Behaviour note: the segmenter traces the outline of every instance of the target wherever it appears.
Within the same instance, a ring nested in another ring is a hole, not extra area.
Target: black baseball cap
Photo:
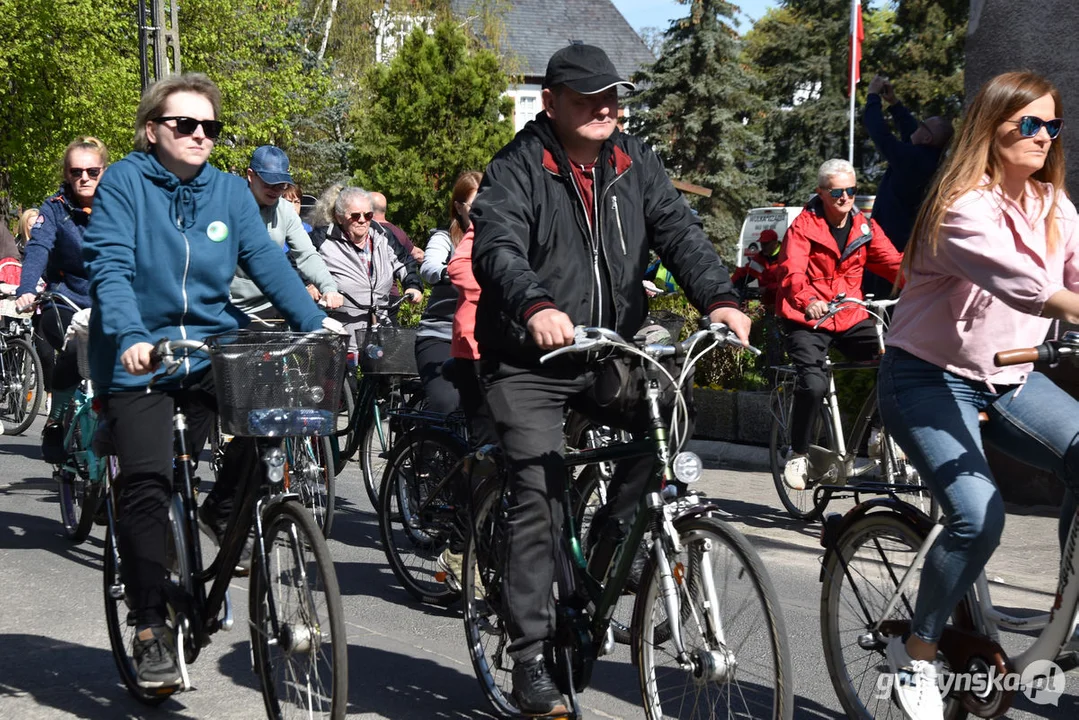
[[[606,53],[599,47],[583,44],[572,44],[557,51],[549,60],[542,87],[546,89],[561,85],[565,85],[576,92],[587,95],[597,94],[617,85],[622,85],[633,91],[635,86],[621,77]]]

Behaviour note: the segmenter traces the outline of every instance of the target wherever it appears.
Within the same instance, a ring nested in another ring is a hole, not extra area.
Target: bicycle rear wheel
[[[342,397],[338,413],[336,430],[340,432],[347,429],[351,430],[337,438],[339,451],[334,458],[334,474],[339,476],[355,452],[355,430],[356,396],[353,386],[357,381],[354,377],[352,382],[346,382],[342,388]]]
[[[793,678],[786,631],[777,596],[759,558],[746,539],[728,524],[711,517],[688,517],[674,523],[683,549],[667,555],[678,597],[681,636],[695,669],[690,673],[680,667],[674,645],[674,627],[663,599],[661,575],[652,560],[645,568],[634,614],[634,650],[646,716],[650,718],[715,718],[721,711],[726,717],[788,719],[793,716]]]
[[[326,542],[309,512],[298,503],[288,500],[270,506],[264,513],[263,525],[265,556],[256,549],[253,558],[249,607],[254,666],[259,676],[267,713],[272,718],[344,718],[347,704],[347,645],[340,592],[334,568]]]
[[[827,491],[818,493],[821,482],[810,478],[804,490],[794,490],[787,486],[783,476],[785,459],[791,448],[790,425],[794,396],[794,381],[783,382],[773,393],[772,422],[769,449],[770,467],[775,487],[781,503],[793,518],[809,522],[819,517],[827,505],[830,495]],[[814,416],[811,432],[811,444],[833,449],[835,445],[832,436],[831,420],[826,407],[822,405],[819,412]]]
[[[879,512],[869,514],[857,520],[837,539],[835,547],[828,552],[825,561],[821,597],[821,631],[825,660],[834,689],[848,717],[865,720],[902,720],[906,717],[893,701],[890,692],[881,693],[878,678],[889,672],[884,653],[888,638],[872,630],[914,559],[925,536],[914,525],[895,514]],[[916,577],[888,619],[909,623],[917,595],[920,577]],[[955,720],[966,716],[959,701],[946,697],[944,718]]]
[[[40,406],[43,388],[43,373],[40,359],[31,344],[20,338],[10,338],[5,341],[6,346],[0,353],[0,419],[5,434],[14,435],[22,434],[32,423]]]
[[[503,478],[496,476],[486,480],[473,495],[472,528],[464,549],[462,577],[462,593],[464,600],[464,627],[472,664],[483,693],[495,711],[505,717],[518,717],[520,713],[512,696],[512,662],[508,654],[509,634],[500,613],[502,606],[502,565],[507,536],[506,501]]]
[[[84,467],[77,467],[71,455],[85,449],[80,419],[76,415],[74,408],[69,407],[65,414],[63,425],[67,429],[74,425],[69,453],[69,462],[54,472],[54,478],[58,481],[60,516],[67,538],[77,544],[82,543],[89,536],[104,496],[104,487],[102,483],[91,481],[88,474],[94,470]]]
[[[391,417],[391,413],[402,408],[421,410],[426,400],[420,392],[409,394],[404,386],[389,395],[388,399],[374,402],[365,432],[360,439],[359,460],[366,490],[373,507],[377,512],[380,500],[381,484],[388,462],[388,454],[396,444],[398,438],[410,428],[402,419]]]
[[[420,602],[446,606],[455,602],[461,594],[439,579],[438,559],[445,550],[460,553],[463,547],[465,509],[458,504],[459,462],[468,449],[463,442],[447,433],[421,429],[405,434],[390,455],[381,487],[379,510],[379,528],[384,550],[392,570],[405,589]]]
[[[302,504],[307,507],[324,537],[329,538],[334,518],[336,477],[333,469],[332,450],[329,437],[295,437],[286,439],[286,456],[288,460],[288,489],[300,496]]]

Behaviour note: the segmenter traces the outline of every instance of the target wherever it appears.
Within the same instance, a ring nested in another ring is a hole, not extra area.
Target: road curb
[[[695,439],[688,442],[685,449],[693,452],[700,456],[707,467],[758,472],[770,472],[769,449],[765,447],[721,441]]]

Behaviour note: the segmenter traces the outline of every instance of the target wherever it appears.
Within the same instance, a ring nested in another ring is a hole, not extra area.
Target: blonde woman
[[[937,647],[949,615],[983,569],[1000,540],[1005,518],[1004,504],[985,458],[983,440],[1028,464],[1053,471],[1072,491],[1079,489],[1079,403],[1030,365],[997,369],[992,361],[996,351],[1037,345],[1045,338],[1053,319],[1079,323],[1079,216],[1065,193],[1061,95],[1049,81],[1031,72],[998,75],[983,87],[971,105],[960,134],[922,208],[904,260],[907,282],[895,311],[880,372],[878,392],[882,419],[911,459],[940,504],[948,523],[926,558],[909,638],[892,637],[886,652],[898,701],[908,717],[917,720],[940,720],[944,711],[938,685]],[[979,412],[987,412],[991,421],[980,431]]]
[[[33,226],[39,216],[39,210],[36,208],[29,208],[20,215],[15,239],[19,253],[18,258],[21,260],[24,256],[26,246],[30,239]]]

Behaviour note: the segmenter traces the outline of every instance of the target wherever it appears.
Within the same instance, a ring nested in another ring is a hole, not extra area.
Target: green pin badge
[[[227,225],[221,221],[213,221],[207,228],[207,235],[211,241],[219,243],[227,239],[229,233]]]

